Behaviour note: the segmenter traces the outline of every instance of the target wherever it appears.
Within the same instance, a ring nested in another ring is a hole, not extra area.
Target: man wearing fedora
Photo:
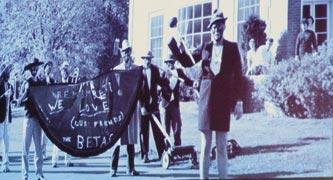
[[[9,160],[8,156],[9,148],[9,125],[12,121],[11,101],[13,100],[13,96],[14,92],[13,87],[9,82],[10,74],[12,70],[13,66],[14,65],[9,65],[5,67],[0,76],[0,142],[2,145],[1,141],[3,140],[2,163],[2,172],[6,173],[10,171],[9,168]]]
[[[209,175],[210,154],[212,139],[212,132],[216,132],[217,160],[219,178],[223,179],[227,178],[227,134],[230,129],[230,115],[232,110],[235,110],[236,119],[240,118],[242,114],[241,105],[242,107],[241,97],[242,85],[241,81],[242,77],[241,69],[241,61],[237,44],[229,41],[223,38],[223,34],[226,27],[225,25],[226,19],[220,10],[215,10],[211,18],[208,28],[210,29],[212,41],[202,45],[191,54],[189,54],[185,51],[184,44],[178,43],[176,39],[172,38],[168,45],[171,51],[183,66],[190,67],[201,60],[204,65],[202,71],[208,71],[212,73],[211,77],[201,81],[200,89],[199,110],[198,126],[201,136],[201,149],[199,170],[201,179],[207,179]]]
[[[120,149],[120,145],[126,145],[127,147],[127,156],[128,160],[127,165],[127,174],[132,176],[136,176],[140,175],[138,171],[135,170],[135,165],[134,161],[135,157],[135,147],[134,145],[138,143],[138,123],[140,116],[140,110],[138,104],[136,109],[133,113],[131,120],[128,125],[121,138],[117,143],[112,156],[111,171],[111,176],[116,178],[117,174],[118,165]],[[132,56],[132,49],[128,41],[125,39],[122,43],[121,54],[122,58],[122,62],[113,69],[116,70],[129,70],[139,67],[135,65],[134,66],[134,61]],[[122,85],[121,84],[122,78],[123,77],[119,76],[119,83],[120,81],[119,87],[113,87],[118,90],[115,91],[117,92],[121,92]],[[125,94],[121,93],[116,94],[121,96]]]
[[[179,105],[180,93],[180,87],[181,81],[188,86],[193,86],[194,82],[189,78],[185,75],[184,71],[180,68],[175,69],[175,57],[171,53],[165,61],[166,65],[168,66],[168,70],[165,74],[165,78],[169,85],[162,87],[162,105],[165,109],[164,118],[166,128],[166,132],[170,135],[170,131],[172,127],[174,138],[174,146],[181,146],[181,127],[182,125]]]
[[[141,92],[140,102],[141,112],[141,119],[140,140],[142,157],[145,163],[149,162],[148,154],[149,150],[149,124],[151,123],[154,138],[159,158],[160,159],[165,148],[164,140],[164,136],[158,127],[153,118],[157,118],[160,122],[160,116],[158,100],[158,94],[157,89],[158,85],[162,87],[163,86],[167,85],[167,82],[163,80],[159,72],[159,69],[151,62],[154,56],[153,56],[151,51],[148,51],[147,55],[140,57],[144,60],[143,69],[143,84]]]
[[[42,148],[41,142],[42,130],[38,122],[36,109],[33,104],[31,97],[28,96],[28,94],[30,87],[43,84],[37,75],[39,67],[44,63],[38,60],[40,59],[34,58],[34,62],[30,63],[24,67],[24,71],[29,70],[31,74],[31,78],[27,79],[23,87],[23,94],[20,98],[20,103],[24,103],[26,112],[26,118],[23,125],[23,140],[22,163],[22,178],[26,180],[28,179],[29,163],[29,151],[32,138],[35,145],[35,159],[36,175],[38,180],[43,180],[45,179],[43,175],[42,168],[43,165]]]

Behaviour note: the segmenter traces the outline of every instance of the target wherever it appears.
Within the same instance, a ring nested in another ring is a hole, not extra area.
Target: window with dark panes
[[[314,24],[309,28],[316,32],[318,44],[320,45],[327,40],[329,24],[328,18],[328,2],[322,1],[318,2],[312,1],[304,1],[303,6],[302,13],[302,17],[305,18],[311,16],[314,18]]]
[[[212,5],[211,1],[207,1],[207,2],[199,4],[196,4],[179,9],[178,16],[179,21],[179,25],[178,27],[180,32],[182,36],[185,40],[187,47],[191,50],[195,49],[197,47],[204,42],[209,42],[210,40],[210,33],[208,28],[207,27],[209,23],[211,15],[212,15]]]
[[[158,15],[160,16],[155,16],[151,18],[150,35],[150,49],[152,52],[154,56],[153,63],[160,65],[162,64],[162,54],[163,36],[163,15]]]

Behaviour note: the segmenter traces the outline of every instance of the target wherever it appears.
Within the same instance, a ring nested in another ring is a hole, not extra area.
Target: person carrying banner
[[[186,51],[185,45],[172,37],[168,45],[171,51],[183,66],[190,67],[202,60],[202,71],[208,71],[206,78],[201,81],[200,90],[198,128],[201,135],[201,148],[199,169],[200,179],[209,179],[209,173],[210,157],[212,138],[212,132],[216,133],[217,161],[218,175],[220,179],[227,179],[227,134],[230,129],[230,114],[233,109],[235,110],[236,119],[240,118],[242,114],[242,101],[242,75],[241,60],[237,43],[230,42],[223,38],[223,34],[226,27],[225,23],[227,19],[220,10],[215,10],[211,18],[208,28],[210,29],[212,41],[202,45],[190,54]]]
[[[169,86],[162,86],[162,105],[165,109],[164,118],[166,128],[166,132],[170,135],[170,129],[172,128],[173,133],[174,137],[174,146],[181,146],[181,128],[182,124],[181,119],[179,103],[180,97],[180,91],[179,93],[180,88],[181,80],[188,86],[192,86],[198,83],[195,83],[189,78],[185,75],[184,71],[180,68],[175,69],[175,58],[171,53],[165,61],[168,67],[168,69],[165,75],[165,79],[169,82]]]
[[[44,180],[42,168],[43,164],[42,149],[41,142],[42,130],[38,121],[38,117],[36,107],[34,107],[32,100],[30,96],[28,96],[29,91],[31,86],[41,85],[41,81],[37,75],[39,67],[44,63],[38,60],[40,59],[34,58],[33,62],[28,64],[24,67],[24,71],[29,70],[31,74],[31,77],[27,79],[23,86],[22,95],[19,100],[19,102],[24,103],[26,112],[26,117],[23,123],[23,141],[22,164],[22,178],[26,180],[28,179],[29,163],[29,151],[32,138],[35,145],[35,157],[36,175],[38,180]]]
[[[9,160],[8,156],[9,148],[9,125],[12,121],[11,101],[13,100],[13,96],[14,92],[13,87],[9,82],[10,74],[12,70],[13,66],[9,65],[5,67],[0,76],[0,145],[1,147],[1,142],[3,139],[2,162],[2,167],[1,171],[5,173],[10,171],[9,166]]]
[[[144,60],[143,69],[143,81],[140,100],[141,114],[141,123],[140,136],[141,154],[145,164],[149,162],[148,151],[149,153],[149,125],[151,122],[153,134],[157,150],[159,159],[162,157],[162,154],[165,149],[164,136],[153,119],[154,115],[160,122],[160,115],[158,101],[158,97],[157,86],[164,86],[169,84],[162,79],[162,78],[157,67],[151,63],[153,56],[151,51],[148,51],[147,55],[140,57]]]
[[[128,175],[137,176],[141,174],[139,172],[135,170],[135,165],[134,161],[135,155],[135,146],[133,145],[137,144],[138,134],[138,123],[140,116],[140,110],[138,104],[140,103],[138,103],[136,108],[133,113],[131,120],[128,125],[121,138],[120,141],[118,141],[113,153],[112,157],[111,170],[111,176],[116,178],[117,174],[118,165],[120,149],[120,145],[126,145],[127,147],[127,156],[128,160],[127,165],[127,173]],[[132,49],[127,40],[123,40],[121,49],[122,63],[115,67],[114,70],[129,70],[139,67],[135,65],[134,66],[134,61],[132,55],[131,57]],[[121,85],[123,81],[121,76],[119,74],[119,76],[115,78],[119,78],[119,87],[114,87],[115,92],[117,92],[121,91]],[[125,94],[118,93],[121,96]]]
[[[64,61],[60,67],[61,77],[61,83],[66,84],[74,83],[73,82],[73,78],[69,76],[69,63],[68,61]],[[53,146],[52,159],[52,167],[56,168],[57,167],[58,167],[59,152],[59,148],[55,145]],[[69,154],[65,153],[65,166],[70,167],[74,166],[74,165],[71,161],[71,157]]]
[[[44,85],[48,85],[56,83],[51,74],[52,72],[53,67],[53,63],[50,61],[49,61],[43,65],[44,70],[44,76],[42,78],[42,84]],[[46,149],[48,141],[48,139],[46,135],[43,130],[42,135],[42,149],[43,159],[46,160],[47,158],[46,153]]]

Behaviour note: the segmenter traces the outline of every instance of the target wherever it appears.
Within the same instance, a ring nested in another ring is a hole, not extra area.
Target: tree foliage
[[[69,61],[72,67],[79,67],[81,70],[81,75],[90,78],[100,73],[104,64],[110,64],[117,59],[111,59],[112,52],[110,49],[116,37],[121,38],[125,37],[127,32],[128,6],[128,1],[112,0],[96,0],[98,1],[84,0],[79,1],[73,0],[47,0],[43,1],[31,0],[2,0],[0,3],[0,56],[2,63],[16,63],[18,71],[22,70],[23,65],[31,61],[33,57],[39,58],[43,61],[53,61],[54,64],[59,65],[65,60]]]

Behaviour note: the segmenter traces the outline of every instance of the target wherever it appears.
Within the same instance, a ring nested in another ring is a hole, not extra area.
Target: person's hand
[[[8,98],[12,95],[11,89],[8,89],[4,94],[5,97]]]
[[[148,113],[146,109],[147,108],[141,107],[140,111],[141,109],[141,115],[148,115]]]
[[[300,60],[299,56],[297,54],[295,57],[295,60]]]
[[[236,105],[234,113],[236,120],[238,120],[242,117],[243,113],[243,102],[242,101],[238,101]]]
[[[198,88],[199,86],[199,82],[198,81],[194,81],[193,86],[194,88]]]

